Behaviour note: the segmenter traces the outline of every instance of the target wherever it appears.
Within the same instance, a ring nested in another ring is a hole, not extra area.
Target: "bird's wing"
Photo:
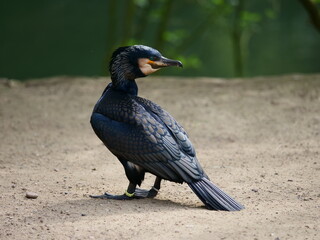
[[[161,116],[154,112],[150,113],[142,104],[134,101],[135,106],[128,108],[126,114],[122,114],[121,109],[117,112],[123,117],[117,119],[108,117],[100,113],[93,113],[91,120],[92,125],[96,133],[109,149],[113,153],[118,157],[134,163],[144,168],[150,172],[165,179],[177,182],[189,182],[196,179],[200,179],[204,173],[194,154],[194,150],[184,131],[179,134],[178,130],[181,126],[177,124],[175,120],[170,115],[163,112]],[[134,112],[128,112],[128,109],[134,109]],[[174,132],[170,129],[174,129]]]
[[[176,141],[178,145],[184,153],[192,157],[195,157],[195,150],[186,132],[183,128],[168,112],[164,110],[158,105],[149,100],[143,98],[137,97],[136,100],[137,101],[152,115],[165,125],[167,129],[171,132]]]

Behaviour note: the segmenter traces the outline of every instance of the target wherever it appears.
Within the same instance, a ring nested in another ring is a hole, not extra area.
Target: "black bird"
[[[112,55],[109,67],[112,82],[107,86],[94,108],[91,118],[91,124],[96,134],[105,145],[119,160],[122,164],[129,182],[129,186],[123,195],[113,195],[106,193],[102,195],[90,197],[123,200],[137,198],[152,198],[156,196],[160,188],[160,184],[162,179],[180,183],[186,182],[208,209],[218,210],[235,211],[243,209],[242,205],[237,202],[211,182],[198,162],[194,148],[182,126],[167,112],[158,105],[146,99],[137,96],[138,88],[135,79],[144,77],[164,67],[171,66],[183,67],[181,62],[163,57],[158,50],[142,45],[133,45],[135,46],[120,47]],[[157,176],[154,185],[149,191],[136,188],[144,179],[145,171]]]

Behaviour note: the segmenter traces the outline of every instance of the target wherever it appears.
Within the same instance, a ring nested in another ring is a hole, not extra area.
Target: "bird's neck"
[[[137,85],[135,81],[135,73],[134,68],[128,61],[124,61],[123,62],[121,58],[120,59],[116,59],[114,64],[111,64],[110,69],[112,84],[113,89],[124,92],[131,95],[135,95],[135,97],[138,93],[138,89]]]
[[[112,79],[112,87],[117,90],[120,91],[124,92],[130,95],[137,96],[138,92],[138,87],[136,83],[135,79],[130,80],[124,79],[118,80],[120,79],[114,80],[116,79]]]

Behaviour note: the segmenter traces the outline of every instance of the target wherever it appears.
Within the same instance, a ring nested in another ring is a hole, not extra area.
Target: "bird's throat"
[[[119,91],[124,92],[130,95],[137,96],[138,92],[138,87],[135,80],[134,79],[132,80],[120,79],[122,80],[112,81],[112,86],[115,90]]]

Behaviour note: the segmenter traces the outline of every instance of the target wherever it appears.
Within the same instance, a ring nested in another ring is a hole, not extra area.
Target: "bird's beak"
[[[179,67],[183,67],[183,65],[180,61],[176,60],[172,60],[164,57],[161,57],[159,60],[155,61],[151,61],[151,59],[148,63],[152,66],[153,69],[163,68],[162,67],[174,66]]]
[[[164,67],[169,66],[183,67],[183,65],[180,61],[176,60],[172,60],[164,57],[161,57],[160,62],[162,62]]]

